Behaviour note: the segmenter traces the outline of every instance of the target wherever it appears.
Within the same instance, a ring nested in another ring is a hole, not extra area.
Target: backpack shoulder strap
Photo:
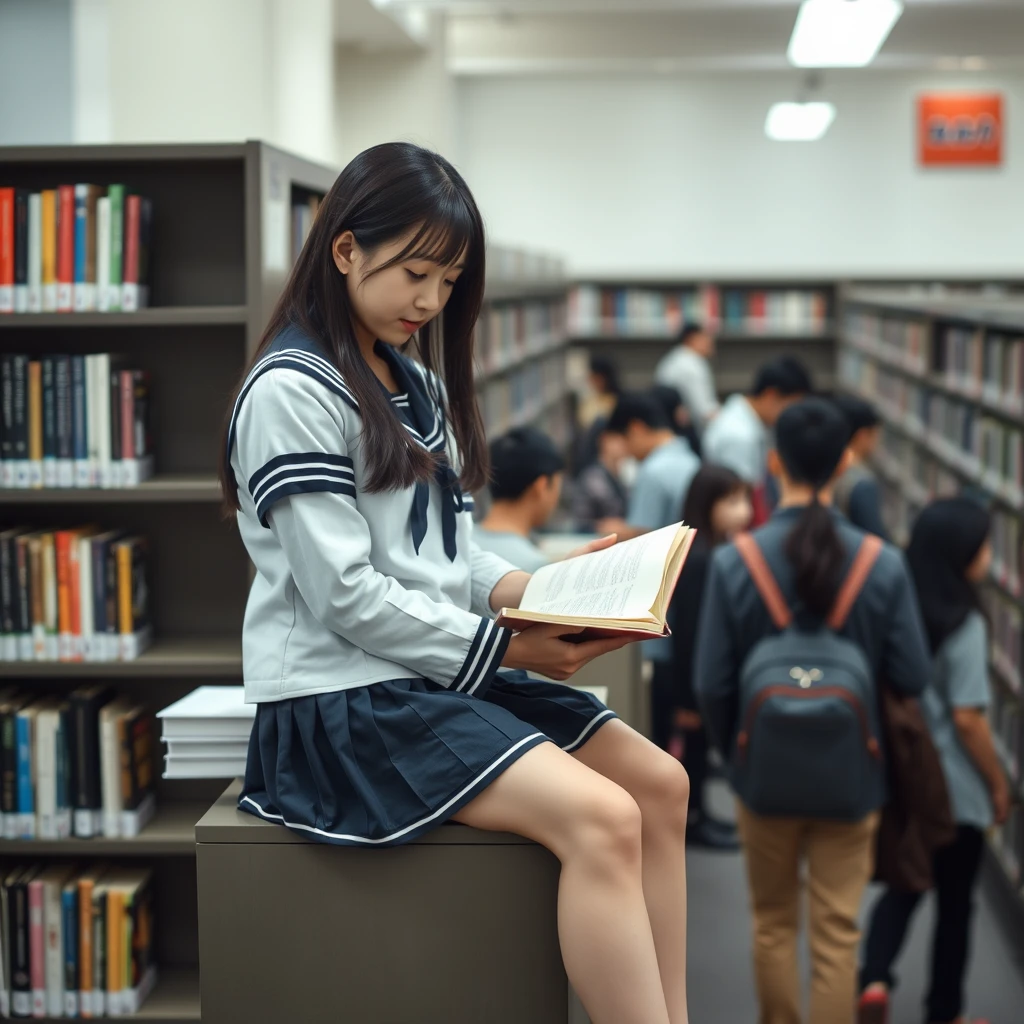
[[[829,628],[835,631],[841,630],[847,619],[854,603],[862,589],[883,547],[882,539],[874,535],[867,535],[862,542],[849,571],[840,589],[827,621]]]
[[[734,543],[749,572],[774,624],[780,629],[785,629],[791,624],[792,614],[758,544],[750,533],[742,533],[735,538]]]

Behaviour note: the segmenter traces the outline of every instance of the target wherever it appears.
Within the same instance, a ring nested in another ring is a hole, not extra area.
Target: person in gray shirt
[[[474,531],[474,539],[480,547],[497,555],[524,571],[532,573],[550,561],[531,540],[531,535],[546,523],[558,505],[563,483],[564,460],[549,437],[535,428],[522,426],[496,439],[490,444],[492,505],[487,515]]]
[[[984,846],[983,831],[1007,820],[1010,798],[1008,783],[993,742],[986,713],[990,701],[986,625],[976,587],[988,574],[992,554],[989,513],[977,503],[963,497],[936,501],[923,510],[914,525],[907,554],[933,657],[931,683],[922,697],[922,708],[942,765],[957,831],[955,839],[933,855],[933,875],[937,897],[930,985],[926,1001],[926,1020],[936,1022],[963,1021],[963,982],[967,963],[971,912]],[[859,1020],[864,1024],[886,1021],[890,990],[894,983],[892,968],[922,894],[889,888],[874,906],[865,950]]]
[[[838,480],[834,490],[834,504],[854,525],[887,540],[888,538],[881,512],[881,488],[869,462],[879,446],[881,434],[881,421],[875,408],[868,402],[856,396],[843,393],[834,396],[833,400],[849,423],[851,435],[848,447],[852,455],[851,464]]]

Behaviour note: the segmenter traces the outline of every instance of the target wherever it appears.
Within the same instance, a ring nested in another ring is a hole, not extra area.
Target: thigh
[[[543,743],[530,750],[512,764],[478,796],[454,815],[454,820],[483,830],[512,832],[541,843],[562,859],[582,819],[589,817],[595,819],[637,814],[636,804],[625,790],[581,763],[552,743]]]
[[[803,823],[795,819],[761,817],[752,813],[741,803],[737,803],[737,817],[739,830],[744,850],[752,902],[756,913],[772,908],[782,909],[795,920],[797,914],[800,883],[799,874],[803,837]]]
[[[934,879],[937,896],[940,903],[969,901],[981,866],[984,841],[982,832],[974,827],[960,825],[954,842],[936,851],[934,859]]]
[[[838,921],[846,925],[856,921],[864,891],[872,876],[874,865],[874,846],[879,816],[875,812],[857,823],[815,822],[809,826],[806,847],[812,927],[815,921]]]

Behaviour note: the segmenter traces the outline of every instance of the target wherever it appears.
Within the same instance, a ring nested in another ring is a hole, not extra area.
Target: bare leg
[[[535,840],[553,852],[562,863],[558,903],[559,936],[566,972],[594,1024],[670,1024],[643,892],[641,873],[641,817],[636,802],[621,788],[586,767],[554,745],[545,743],[527,752],[456,816],[457,820],[480,829],[510,831]]]
[[[574,756],[580,761],[622,787],[635,799],[642,813],[642,879],[671,1024],[685,1024],[688,1020],[686,989],[687,896],[686,889],[685,840],[689,787],[687,774],[679,762],[618,719],[603,726]]]

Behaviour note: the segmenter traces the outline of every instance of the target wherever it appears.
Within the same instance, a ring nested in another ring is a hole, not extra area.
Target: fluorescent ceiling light
[[[765,133],[769,138],[779,141],[816,141],[824,135],[835,118],[836,110],[833,104],[825,102],[777,102],[770,107],[765,123]]]
[[[791,64],[800,67],[860,67],[871,64],[902,12],[904,5],[900,0],[804,0],[798,13],[787,55]]]

